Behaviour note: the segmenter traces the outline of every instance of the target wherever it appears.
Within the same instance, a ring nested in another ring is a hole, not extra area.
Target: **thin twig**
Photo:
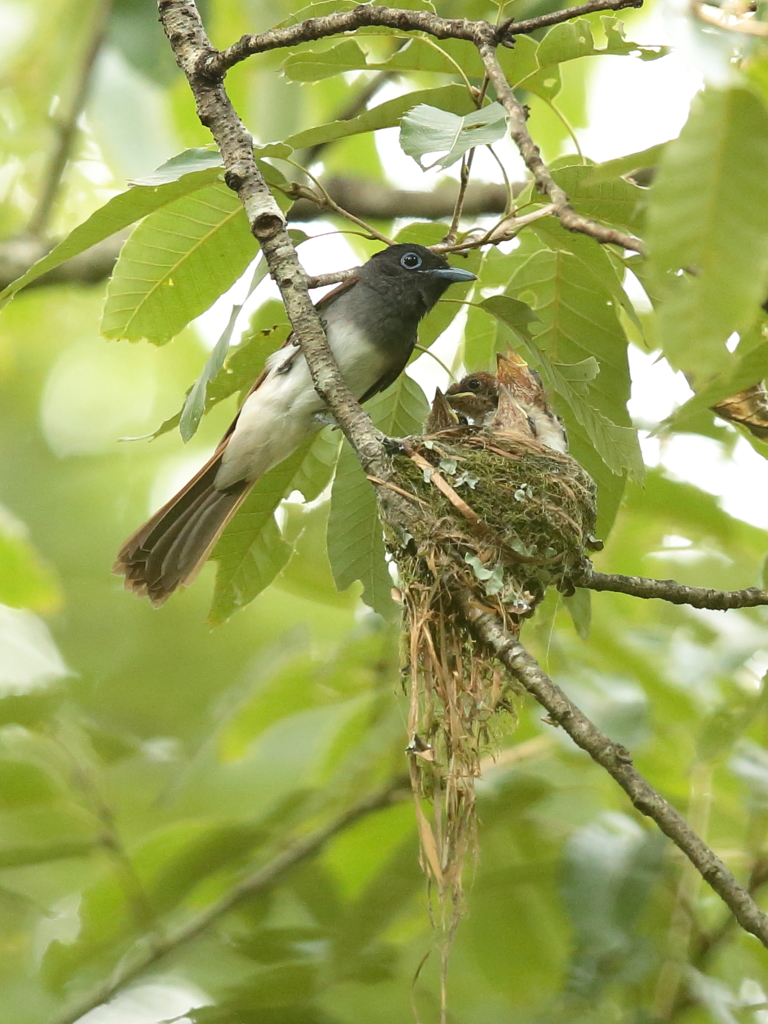
[[[388,27],[406,31],[422,31],[439,39],[453,38],[476,42],[478,26],[486,33],[490,31],[494,40],[500,42],[509,36],[523,34],[599,11],[642,7],[642,0],[592,0],[584,4],[517,23],[508,20],[499,27],[484,21],[473,22],[466,19],[446,19],[424,11],[405,10],[374,5],[361,5],[352,10],[309,19],[291,26],[271,30],[263,33],[243,36],[238,42],[220,52],[212,51],[202,59],[199,72],[217,78],[250,55],[275,49],[289,47],[369,26]]]
[[[497,46],[492,34],[487,34],[486,38],[477,38],[478,51],[499,100],[508,114],[510,134],[535,181],[539,191],[549,197],[554,207],[554,212],[566,229],[590,235],[602,244],[615,244],[627,249],[641,253],[645,252],[644,243],[633,236],[602,225],[580,215],[569,205],[566,193],[556,182],[541,156],[539,148],[534,142],[527,129],[525,109],[515,96],[499,62],[496,51]]]
[[[369,481],[377,486],[384,487],[400,495],[410,501],[421,504],[423,506],[429,505],[425,500],[420,498],[401,487],[391,482],[372,475],[366,475]]]
[[[504,37],[531,33],[550,26],[597,12],[609,10],[617,11],[628,8],[641,8],[644,0],[619,0],[615,3],[610,0],[589,0],[589,2],[579,5],[517,22],[512,18],[508,19],[499,26],[499,33]]]
[[[46,172],[43,189],[38,199],[27,227],[27,232],[33,236],[42,236],[47,228],[77,134],[77,122],[87,99],[96,60],[105,40],[113,0],[100,0],[94,18],[89,41],[79,71],[78,80],[69,109],[58,127],[58,140]]]
[[[90,1011],[106,1002],[129,983],[169,955],[210,929],[223,917],[237,906],[275,885],[281,877],[297,865],[315,854],[337,835],[361,818],[410,796],[407,778],[398,778],[383,789],[366,797],[308,836],[293,843],[271,861],[244,878],[205,910],[156,942],[151,949],[145,947],[136,949],[133,956],[124,958],[108,980],[54,1020],[52,1024],[73,1024]]]
[[[754,935],[768,949],[768,915],[762,912],[746,889],[738,883],[724,864],[693,830],[680,813],[667,802],[635,769],[628,751],[602,733],[546,674],[522,645],[506,629],[497,615],[477,608],[469,596],[463,601],[463,611],[480,641],[485,644],[548,713],[550,719],[565,730],[574,742],[607,771],[624,790],[637,810],[652,819],[685,855],[732,912],[742,928]]]
[[[752,588],[736,591],[724,591],[683,585],[672,579],[663,580],[598,572],[590,567],[574,582],[580,587],[597,591],[608,591],[626,594],[643,599],[661,599],[677,605],[688,605],[695,608],[725,611],[730,609],[754,607],[768,605],[768,591]]]

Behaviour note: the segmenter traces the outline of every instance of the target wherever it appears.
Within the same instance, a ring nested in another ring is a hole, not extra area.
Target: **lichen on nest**
[[[491,657],[473,637],[462,608],[466,600],[499,613],[514,636],[518,634],[522,620],[532,614],[550,585],[572,593],[571,578],[583,563],[586,547],[594,546],[595,485],[576,460],[520,435],[459,425],[430,435],[405,438],[390,484],[410,497],[408,526],[386,526],[386,544],[397,565],[404,612],[404,660],[410,680],[409,750],[424,866],[436,883],[446,936],[452,934],[461,911],[461,875],[468,851],[474,844],[474,780],[479,776],[481,756],[491,748],[499,710],[513,711],[511,687]],[[432,799],[433,815],[430,823],[421,806],[422,796]]]
[[[547,587],[553,585],[567,592],[573,588],[570,581],[583,562],[585,547],[591,546],[596,515],[594,482],[571,456],[549,449],[532,439],[501,432],[490,432],[465,426],[404,440],[404,456],[396,460],[397,484],[420,500],[419,520],[422,527],[419,538],[389,536],[389,547],[398,564],[402,583],[407,586],[411,580],[440,582],[442,588],[467,587],[487,598],[494,597],[505,618],[530,615],[543,597]]]

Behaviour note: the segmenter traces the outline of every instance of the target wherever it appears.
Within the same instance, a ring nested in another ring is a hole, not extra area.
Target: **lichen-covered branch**
[[[752,588],[736,591],[722,591],[705,588],[687,586],[670,579],[664,580],[597,572],[589,566],[582,576],[573,581],[580,587],[597,591],[608,591],[626,594],[643,599],[660,599],[677,605],[688,605],[695,608],[725,611],[731,609],[755,607],[768,605],[768,591]]]
[[[517,639],[507,632],[499,618],[485,609],[478,608],[469,598],[464,605],[464,611],[481,643],[490,648],[499,660],[548,713],[550,719],[565,730],[573,741],[609,773],[628,795],[634,807],[641,813],[651,818],[685,855],[729,908],[742,928],[754,935],[768,949],[768,915],[762,912],[748,891],[739,884],[724,864],[691,828],[681,814],[664,799],[637,771],[627,750],[611,740],[597,728],[547,675]]]
[[[280,290],[287,314],[307,361],[317,391],[326,402],[368,472],[381,476],[386,474],[386,457],[382,443],[383,437],[354,398],[343,380],[327,343],[320,319],[308,295],[306,278],[287,230],[284,216],[270,193],[254,159],[252,138],[234,109],[223,85],[223,72],[201,71],[207,59],[217,53],[210,43],[193,0],[158,0],[160,19],[180,67],[186,75],[195,100],[199,119],[211,132],[220,150],[225,168],[225,181],[238,195],[244,207],[252,232],[260,245],[272,276]]]

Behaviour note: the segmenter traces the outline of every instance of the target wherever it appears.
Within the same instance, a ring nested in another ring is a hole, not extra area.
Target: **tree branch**
[[[580,215],[569,205],[566,193],[555,181],[527,129],[525,109],[516,98],[505,76],[496,54],[497,44],[492,33],[486,33],[486,38],[477,40],[478,51],[499,101],[507,111],[511,136],[534,179],[538,190],[549,197],[554,207],[554,212],[566,229],[589,235],[602,244],[611,243],[636,252],[645,253],[645,247],[642,241],[633,236],[602,225]]]
[[[308,836],[295,842],[272,860],[243,879],[205,910],[174,931],[162,937],[153,938],[151,947],[145,946],[137,951],[133,957],[124,958],[106,982],[96,988],[75,1005],[55,1019],[54,1024],[73,1024],[91,1010],[105,1003],[130,982],[174,952],[211,928],[223,917],[237,906],[273,886],[289,871],[315,854],[337,835],[361,818],[411,796],[407,777],[394,780],[385,788],[366,797]]]
[[[712,589],[687,586],[670,579],[662,580],[597,572],[590,566],[579,579],[574,580],[577,586],[597,591],[608,591],[626,594],[643,599],[661,599],[677,605],[688,605],[695,608],[725,611],[731,609],[763,606],[768,605],[768,592],[757,588],[750,588],[738,591],[721,591]]]
[[[421,192],[396,189],[365,179],[350,177],[330,178],[324,187],[332,200],[346,211],[363,220],[392,220],[398,218],[416,218],[437,221],[450,218],[455,202],[454,187],[438,187],[434,192]],[[108,278],[128,234],[121,232],[101,242],[30,283],[29,288],[65,283],[93,284]],[[56,241],[27,236],[0,241],[0,291],[19,278],[54,247]],[[504,214],[507,195],[503,185],[470,183],[464,198],[464,217]],[[310,222],[324,216],[325,212],[308,199],[300,199],[289,209],[288,218],[290,224]],[[513,193],[518,194],[525,185],[517,182],[513,187]]]
[[[87,99],[95,63],[105,39],[113,0],[99,0],[87,48],[79,72],[78,82],[69,108],[58,129],[58,142],[52,155],[44,180],[44,185],[27,227],[27,232],[34,237],[43,235],[51,215],[77,134],[77,122]]]
[[[511,36],[531,33],[550,26],[597,12],[611,10],[617,11],[628,8],[633,8],[637,9],[643,7],[643,0],[589,0],[589,2],[521,21],[510,18],[499,25],[499,34],[502,39]]]
[[[507,632],[498,617],[484,609],[480,609],[468,598],[464,603],[464,612],[478,637],[548,713],[551,720],[564,729],[575,743],[584,750],[609,773],[628,795],[634,807],[641,813],[651,818],[685,855],[729,908],[742,928],[754,935],[768,949],[768,915],[762,912],[746,889],[740,885],[722,862],[691,828],[686,821],[635,769],[628,751],[602,733],[546,674],[520,643]]]
[[[279,48],[289,47],[369,26],[389,27],[404,31],[422,31],[439,39],[453,38],[466,40],[477,44],[479,32],[499,45],[511,36],[530,33],[539,29],[599,11],[642,7],[643,0],[592,0],[583,4],[517,23],[510,19],[497,26],[485,21],[470,21],[466,19],[444,19],[428,12],[398,9],[372,5],[359,6],[353,10],[310,19],[294,25],[257,34],[245,35],[236,43],[217,54],[207,56],[199,72],[215,76],[222,75],[233,66],[252,55]]]
[[[205,63],[217,53],[210,43],[193,0],[158,0],[160,19],[180,67],[186,75],[193,94],[201,123],[209,128],[220,150],[225,168],[225,181],[238,195],[243,205],[253,234],[261,246],[272,277],[279,287],[289,320],[306,359],[316,390],[329,407],[367,472],[380,476],[387,476],[388,460],[382,443],[384,438],[352,395],[340,374],[327,342],[320,319],[309,297],[306,278],[287,230],[285,218],[271,195],[254,159],[251,137],[231,104],[222,82],[223,69],[219,74]]]

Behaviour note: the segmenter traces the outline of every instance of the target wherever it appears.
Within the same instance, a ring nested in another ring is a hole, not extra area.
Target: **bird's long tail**
[[[125,577],[125,588],[147,597],[154,606],[162,605],[178,587],[192,582],[226,526],[250,491],[254,481],[241,481],[225,490],[214,488],[214,480],[222,458],[219,450],[184,488],[159,510],[125,542],[118,555],[112,571]]]

